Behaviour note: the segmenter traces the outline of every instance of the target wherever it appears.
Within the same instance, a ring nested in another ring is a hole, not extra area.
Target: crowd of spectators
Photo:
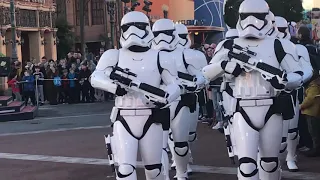
[[[47,104],[54,105],[65,103],[73,104],[74,103],[85,103],[108,100],[113,98],[110,94],[99,90],[95,90],[91,85],[89,81],[89,77],[96,67],[99,57],[93,59],[81,61],[81,53],[69,52],[66,59],[61,59],[56,61],[42,57],[39,63],[35,63],[35,60],[29,60],[23,65],[17,61],[12,63],[12,69],[8,77],[8,84],[12,91],[12,96],[18,101],[24,100],[26,103],[31,102],[32,106],[37,104],[42,105]]]

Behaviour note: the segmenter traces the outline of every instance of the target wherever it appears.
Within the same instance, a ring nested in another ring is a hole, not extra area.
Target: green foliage
[[[5,57],[5,55],[1,53],[0,52],[0,57]]]
[[[73,28],[68,22],[65,18],[61,17],[62,18],[58,18],[56,22],[56,28],[58,28],[57,35],[58,40],[59,38],[59,43],[57,46],[58,57],[59,59],[63,58],[67,57],[66,56],[70,51],[73,47],[75,42],[75,35],[73,31],[72,30]]]
[[[280,16],[284,18],[289,22],[290,21],[298,22],[303,19],[303,10],[302,1],[300,0],[266,0],[268,3],[270,7],[270,9],[274,14],[276,16]]]
[[[236,28],[237,20],[238,22],[239,16],[238,14],[240,3],[244,1],[242,0],[227,0],[227,1],[224,8],[225,8],[224,19],[225,23],[231,28]]]
[[[138,1],[139,0],[131,0],[131,3],[134,3]]]

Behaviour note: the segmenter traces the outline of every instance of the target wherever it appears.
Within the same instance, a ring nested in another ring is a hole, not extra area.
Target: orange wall
[[[162,5],[164,5],[164,4],[168,6],[169,6],[169,1],[171,0],[150,0],[153,4],[150,6],[151,10],[151,12],[149,13],[151,16],[152,17],[158,17],[163,18],[163,14]],[[138,11],[140,11],[145,12],[141,10],[144,6],[144,5],[143,1],[145,0],[138,0],[139,3],[140,1],[140,6],[139,6],[135,9]],[[170,9],[169,10],[170,12]]]
[[[170,0],[169,7],[169,18],[173,20],[173,21],[186,20],[190,20],[194,19],[194,0]]]
[[[151,7],[151,14],[150,12],[151,17],[158,17],[163,18],[163,13],[162,6],[166,4],[169,8],[168,13],[169,18],[173,20],[173,21],[194,19],[194,0],[149,0],[154,3]],[[137,0],[139,1],[141,5],[135,9],[138,11],[142,11],[143,13],[142,9],[144,5],[143,0]]]

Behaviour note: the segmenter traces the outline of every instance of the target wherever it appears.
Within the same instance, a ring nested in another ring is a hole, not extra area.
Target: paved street
[[[1,123],[0,130],[0,155],[1,159],[0,168],[1,180],[99,180],[106,179],[115,180],[107,161],[103,135],[111,132],[109,114],[113,103],[94,103],[92,104],[63,105],[53,106],[44,106],[40,108],[39,117],[35,120],[12,122]],[[189,179],[198,180],[236,180],[236,170],[231,164],[226,152],[225,144],[223,135],[201,124],[198,130],[199,134],[194,156],[195,161],[193,166],[194,172]],[[301,171],[297,173],[288,173],[285,168],[283,176],[285,180],[293,179],[308,180],[320,180],[320,158],[305,158],[301,156],[299,160]],[[138,168],[139,179],[143,180],[143,170]],[[140,161],[138,161],[139,167],[143,167]]]

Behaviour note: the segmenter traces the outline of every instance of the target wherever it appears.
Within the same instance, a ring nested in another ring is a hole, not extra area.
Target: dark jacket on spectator
[[[22,81],[26,81],[28,82],[24,82],[23,85],[23,91],[34,91],[35,87],[34,82],[35,81],[34,76],[30,75],[31,76],[24,76],[22,80]]]

